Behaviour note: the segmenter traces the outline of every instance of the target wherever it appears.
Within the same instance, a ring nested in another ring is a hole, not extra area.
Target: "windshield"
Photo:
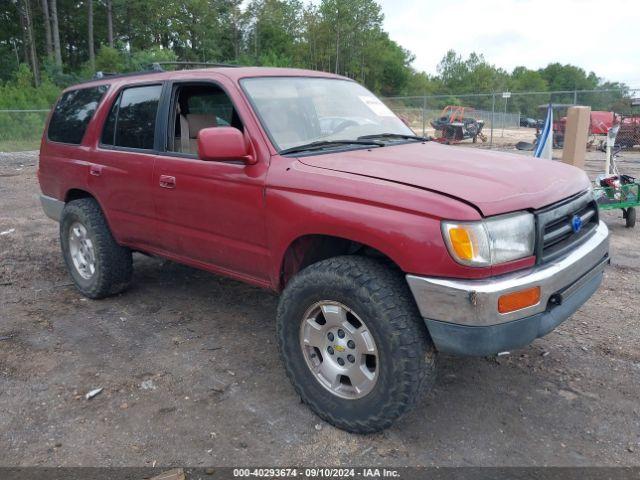
[[[352,81],[338,79],[305,77],[262,77],[245,79],[240,83],[250,99],[275,147],[280,151],[315,142],[342,140],[355,140],[364,136],[384,134],[413,135],[412,131],[382,102],[364,87]]]

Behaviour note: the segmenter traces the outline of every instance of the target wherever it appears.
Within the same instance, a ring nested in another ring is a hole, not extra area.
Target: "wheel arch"
[[[315,263],[334,257],[344,255],[358,255],[376,258],[400,270],[398,263],[394,261],[392,257],[379,249],[360,241],[345,237],[327,234],[305,234],[299,236],[291,241],[280,257],[277,286],[278,290],[282,290],[293,276],[306,267]]]
[[[65,192],[64,199],[64,203],[67,203],[71,201],[86,198],[91,198],[95,200],[99,205],[100,203],[95,196],[90,192],[85,189],[77,188],[70,188]]]
[[[108,214],[99,198],[90,190],[85,188],[79,187],[71,187],[66,190],[63,197],[63,200],[65,204],[75,200],[87,199],[91,199],[95,201],[100,209],[106,221],[107,225],[115,237],[115,234],[112,225],[111,219],[110,219]]]

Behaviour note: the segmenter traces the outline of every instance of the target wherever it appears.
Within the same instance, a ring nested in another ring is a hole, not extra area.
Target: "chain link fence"
[[[640,89],[621,90],[605,90],[499,93],[451,95],[432,95],[416,97],[388,97],[382,99],[392,110],[407,122],[416,133],[438,137],[444,134],[452,137],[450,143],[470,143],[480,146],[496,148],[512,148],[519,142],[533,143],[536,138],[536,131],[544,120],[548,103],[552,103],[554,107],[554,118],[557,128],[562,128],[562,119],[570,105],[589,105],[593,112],[609,112],[608,116],[604,114],[592,115],[591,145],[598,146],[613,118],[612,112],[621,117],[621,127],[618,136],[622,146],[628,148],[640,146]],[[48,110],[38,109],[0,109],[0,152],[32,150],[38,149]],[[460,123],[463,131],[462,139],[454,130],[448,129],[446,123]],[[437,131],[434,126],[441,127]]]
[[[640,89],[602,90],[535,92],[506,92],[483,94],[443,95],[431,95],[416,97],[388,97],[381,99],[418,134],[440,138],[447,143],[473,143],[479,146],[502,148],[512,147],[521,142],[534,143],[538,129],[542,127],[549,102],[554,106],[554,130],[563,130],[563,119],[566,115],[568,107],[575,105],[590,106],[593,113],[590,140],[591,145],[599,145],[613,121],[613,112],[621,118],[621,128],[618,137],[626,148],[640,145]],[[555,145],[561,148],[561,142]]]

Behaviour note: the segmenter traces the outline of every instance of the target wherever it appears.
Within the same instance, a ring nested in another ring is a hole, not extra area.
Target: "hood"
[[[485,216],[525,209],[537,209],[571,196],[589,187],[589,180],[585,173],[579,169],[558,161],[551,161],[522,155],[472,148],[446,146],[432,142],[422,143],[412,143],[301,157],[299,161],[309,166],[365,176],[413,186],[451,196],[473,205]]]

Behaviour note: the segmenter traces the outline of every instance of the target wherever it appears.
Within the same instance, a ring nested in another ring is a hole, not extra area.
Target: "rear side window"
[[[99,86],[69,91],[62,95],[55,108],[52,114],[48,129],[48,139],[52,141],[73,144],[80,144],[88,125],[104,94],[108,89],[108,85],[101,85]]]
[[[150,150],[154,148],[154,137],[158,105],[162,89],[162,85],[151,85],[149,86],[133,87],[123,90],[114,103],[104,125],[101,141],[102,145]]]

